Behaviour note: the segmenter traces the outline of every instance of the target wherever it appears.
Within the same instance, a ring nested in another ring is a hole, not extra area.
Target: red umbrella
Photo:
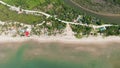
[[[29,31],[25,31],[25,36],[28,37],[29,37],[30,33]]]

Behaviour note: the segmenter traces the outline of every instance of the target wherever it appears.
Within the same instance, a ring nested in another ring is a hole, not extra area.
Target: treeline
[[[110,27],[106,27],[106,30],[102,32],[105,36],[120,36],[120,26],[108,26]]]

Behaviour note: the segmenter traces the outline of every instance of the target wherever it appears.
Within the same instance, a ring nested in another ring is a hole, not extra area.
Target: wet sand
[[[72,43],[53,42],[39,42],[34,40],[30,40],[28,41],[20,42],[16,42],[0,43],[0,60],[3,62],[0,62],[0,68],[35,68],[70,68],[120,68],[120,64],[119,66],[120,60],[120,42],[113,41],[109,42],[99,43],[74,43],[70,44]]]

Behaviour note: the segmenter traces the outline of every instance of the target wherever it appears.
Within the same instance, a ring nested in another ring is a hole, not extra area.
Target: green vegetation
[[[69,21],[73,21],[73,19],[77,18],[77,16],[81,13],[79,12],[78,12],[72,8],[71,8],[66,5],[65,5],[63,0],[11,0],[13,1],[9,0],[2,0],[9,4],[13,5],[20,6],[25,9],[37,10],[45,12],[57,17],[61,19]]]
[[[93,28],[85,26],[75,25],[71,25],[72,29],[75,34],[76,37],[79,38],[84,37],[82,36],[87,36],[91,35],[91,33],[93,29]]]
[[[105,14],[120,14],[120,0],[72,0],[79,4],[85,8],[98,12]]]
[[[3,1],[12,5],[19,6],[20,6],[25,9],[34,9],[38,7],[39,8],[43,8],[41,7],[46,6],[52,3],[53,4],[58,4],[64,1],[56,0],[3,0]]]
[[[85,15],[84,14],[81,20],[80,20],[82,23],[90,25],[91,24],[97,25],[101,25],[105,24],[103,21],[91,16]]]
[[[72,7],[69,6],[65,4],[63,0],[48,0],[50,1],[46,0],[34,0],[36,1],[30,0],[11,0],[13,1],[9,0],[2,0],[9,4],[17,6],[22,6],[20,7],[26,9],[35,10],[42,11],[52,15],[55,17],[59,18],[66,21],[72,21],[76,20],[79,15],[83,15],[83,14],[79,13],[81,12],[77,10]],[[90,24],[100,25],[104,23],[100,20],[94,17],[90,16],[84,14],[84,15],[82,20],[81,20],[83,23]]]
[[[45,16],[41,15],[42,16],[36,16],[25,14],[18,14],[17,12],[11,11],[10,12],[9,8],[0,4],[0,20],[3,21],[13,21],[25,23],[30,24],[41,23],[43,20],[44,22]]]
[[[56,20],[51,17],[49,19],[48,17],[45,21],[44,20],[42,25],[39,25],[42,23],[37,24],[39,23],[35,23],[30,25],[26,26],[26,24],[17,22],[8,22],[3,25],[0,25],[0,35],[3,34],[8,35],[14,30],[16,31],[12,33],[14,34],[12,35],[13,37],[18,36],[24,36],[24,34],[23,30],[29,29],[28,28],[28,26],[32,27],[31,28],[31,35],[38,35],[36,36],[45,35],[50,36],[54,35],[54,36],[58,34],[62,34],[63,33],[65,28],[66,28],[66,24],[64,23],[59,22],[61,21]],[[13,29],[14,28],[16,29]]]
[[[103,25],[104,23],[103,21],[91,16],[79,13],[81,12],[77,10],[72,7],[69,6],[64,3],[64,1],[60,0],[34,0],[36,1],[30,0],[2,0],[9,4],[17,6],[21,6],[21,8],[33,10],[42,11],[47,13],[53,16],[48,18],[47,19],[44,15],[36,16],[32,15],[28,15],[23,12],[24,13],[18,14],[17,12],[11,11],[8,9],[9,8],[0,4],[0,15],[1,13],[0,19],[3,21],[16,21],[25,23],[33,25],[32,28],[31,36],[32,35],[42,35],[40,34],[51,35],[49,36],[54,35],[61,34],[63,33],[66,26],[66,24],[62,23],[56,19],[55,19],[56,17],[62,20],[69,21],[73,21],[77,23],[87,24],[86,25],[88,26],[72,25],[71,26],[71,27],[77,38],[80,38],[84,36],[94,35],[96,36],[100,34],[104,36],[108,36],[113,35],[119,36],[120,34],[120,28],[119,26],[113,27],[115,26],[111,27],[106,27],[106,30],[102,31],[100,31],[98,27],[98,29],[94,29],[90,26],[93,25]],[[8,30],[9,30],[9,25],[5,24],[4,26],[6,26],[5,29]],[[37,24],[43,23],[41,22],[45,22],[42,26]],[[20,24],[14,25],[17,27],[20,25],[21,28],[21,26]],[[90,1],[88,0],[88,4]],[[17,31],[19,32],[18,29]],[[79,17],[80,16],[82,17]]]
[[[106,2],[110,2],[111,3],[120,5],[120,0],[105,0]]]
[[[109,26],[111,27],[107,27],[107,30],[103,32],[106,36],[111,36],[114,35],[112,36],[117,35],[115,36],[119,35],[120,35],[120,26]]]
[[[34,35],[38,35],[38,36],[42,34],[48,35],[49,36],[54,35],[54,36],[58,34],[62,34],[63,33],[65,28],[66,28],[66,24],[58,21],[59,20],[55,20],[55,19],[51,17],[47,19],[43,25],[36,25],[38,24],[34,25],[34,27],[32,29],[32,34]]]

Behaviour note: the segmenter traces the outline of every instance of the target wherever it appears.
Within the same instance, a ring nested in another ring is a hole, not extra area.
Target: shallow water
[[[10,44],[1,44],[0,46],[1,46],[0,50],[0,54],[3,53],[6,55],[7,55],[7,57],[3,59],[0,59],[1,60],[2,60],[0,63],[0,68],[120,68],[120,47],[120,43],[111,43],[102,45],[100,44],[96,46],[97,45],[92,43],[90,44],[70,44],[52,43],[41,43],[33,42],[35,43],[28,42],[26,42],[22,44],[17,44],[17,45],[13,43],[9,45]],[[9,56],[9,59],[7,60],[4,59],[8,58]],[[5,61],[5,62],[1,62],[3,61]]]

